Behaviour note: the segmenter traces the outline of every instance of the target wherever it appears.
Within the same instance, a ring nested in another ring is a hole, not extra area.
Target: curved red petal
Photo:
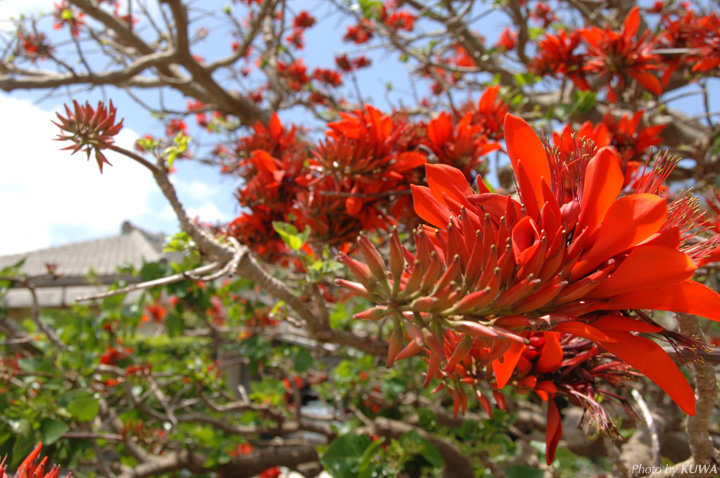
[[[579,278],[594,270],[598,265],[610,258],[643,241],[658,231],[665,221],[667,212],[666,199],[650,194],[633,194],[618,199],[610,207],[598,232],[597,238],[593,245],[581,258],[572,270],[572,278]]]
[[[544,204],[542,186],[543,179],[548,183],[551,179],[551,175],[548,158],[543,143],[530,125],[521,118],[511,114],[506,114],[504,122],[505,139],[509,157],[515,171],[517,171],[518,161],[522,160],[526,172],[531,182],[534,193],[540,205]]]
[[[497,383],[498,388],[501,389],[507,384],[518,362],[525,347],[524,343],[513,342],[509,349],[505,353],[502,357],[502,361],[499,359],[492,361],[493,370]]]
[[[458,169],[448,165],[440,164],[427,164],[425,169],[429,188],[434,196],[437,200],[443,202],[443,193],[458,203],[470,208],[470,203],[467,198],[474,194],[467,181],[463,173]]]
[[[545,340],[545,344],[542,352],[536,366],[536,371],[542,373],[548,373],[557,370],[561,365],[564,356],[561,344],[560,343],[560,334],[557,332],[544,332]]]
[[[610,298],[607,302],[593,306],[590,310],[610,310],[641,309],[664,310],[697,315],[720,322],[720,295],[702,284],[688,280],[669,287],[649,289],[629,293],[619,294]]]
[[[413,199],[415,212],[425,221],[432,225],[442,229],[446,228],[451,218],[451,214],[447,206],[436,199],[429,188],[422,186],[411,185]]]
[[[619,163],[619,159],[616,153],[608,147],[604,147],[590,160],[587,166],[583,185],[582,206],[577,227],[577,231],[581,231],[587,226],[591,232],[599,227],[608,211],[616,200],[623,186],[624,178]]]
[[[663,389],[683,411],[690,415],[695,415],[695,396],[693,390],[678,367],[664,350],[658,344],[647,338],[633,335],[627,332],[613,332],[607,332],[616,342],[603,342],[598,345],[635,368]]]
[[[547,422],[546,435],[546,462],[549,466],[554,461],[556,449],[562,436],[562,420],[554,400],[548,400]]]
[[[684,253],[670,247],[659,245],[646,245],[633,248],[626,258],[612,275],[606,279],[588,294],[588,298],[597,299],[660,287],[667,287],[677,283],[681,283],[693,276],[697,267],[689,256]]]

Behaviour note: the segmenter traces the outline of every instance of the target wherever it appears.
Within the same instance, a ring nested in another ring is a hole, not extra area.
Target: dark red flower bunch
[[[337,65],[342,71],[347,72],[353,71],[362,68],[367,67],[371,65],[371,60],[364,55],[354,58],[348,58],[346,54],[335,57],[335,61]]]
[[[586,43],[588,58],[582,67],[586,71],[599,74],[602,78],[607,76],[608,100],[614,103],[617,99],[617,91],[624,89],[628,74],[647,90],[656,95],[662,94],[662,87],[657,77],[651,72],[660,69],[659,57],[652,52],[658,40],[649,38],[649,30],[636,39],[640,24],[640,14],[638,6],[633,8],[626,17],[621,31],[617,32],[607,27],[603,29],[596,27],[588,27],[582,30],[581,34]]]
[[[474,397],[489,416],[493,415],[491,396],[499,409],[506,410],[506,398],[501,390],[507,385],[520,394],[532,393],[547,403],[547,463],[553,462],[556,448],[562,434],[562,424],[554,397],[563,396],[572,404],[584,408],[584,415],[596,429],[616,433],[615,425],[606,407],[609,403],[620,405],[633,418],[634,413],[627,400],[613,390],[638,376],[626,363],[616,359],[587,339],[557,332],[531,332],[522,340],[498,342],[501,333],[510,338],[514,338],[499,325],[474,336],[445,331],[443,347],[448,360],[444,368],[431,369],[425,379],[428,384],[433,377],[441,381],[434,391],[446,390],[453,400],[455,415],[466,412],[468,405],[468,392]],[[507,364],[495,360],[502,356],[509,358]],[[511,325],[518,318],[507,318],[504,323]]]
[[[53,51],[53,47],[47,40],[45,33],[29,33],[19,32],[17,37],[18,41],[15,55],[19,57],[26,58],[35,63],[38,59],[45,60]]]
[[[547,4],[543,2],[538,2],[535,7],[530,13],[530,18],[534,21],[540,24],[542,28],[547,28],[554,22],[558,20],[558,18],[554,13],[553,9]]]
[[[402,10],[398,10],[394,11],[388,15],[384,8],[381,17],[382,22],[389,26],[391,28],[397,31],[398,30],[412,31],[414,27],[414,23],[417,18],[410,11]]]
[[[530,70],[541,76],[550,76],[554,78],[561,76],[567,76],[582,91],[590,90],[591,88],[586,78],[586,74],[583,68],[586,58],[586,54],[577,52],[581,44],[582,37],[579,31],[574,31],[569,34],[561,28],[556,35],[548,34],[537,44],[538,55],[533,60],[530,66]]]
[[[372,39],[374,35],[375,25],[373,21],[366,19],[362,19],[358,24],[354,25],[348,26],[345,34],[342,39],[347,42],[353,42],[356,44],[362,44],[366,43]]]
[[[279,61],[277,67],[277,72],[287,84],[288,87],[293,91],[297,92],[301,91],[310,80],[307,74],[307,68],[301,58],[289,64]]]
[[[469,181],[476,175],[484,175],[485,155],[501,148],[498,143],[489,141],[482,132],[484,128],[482,124],[472,124],[473,116],[469,111],[455,125],[450,114],[443,112],[427,124],[427,139],[425,143],[437,157],[440,163],[453,166],[461,170]]]
[[[631,366],[656,383],[688,414],[694,414],[695,400],[692,388],[667,353],[648,336],[670,341],[681,348],[694,341],[666,330],[649,317],[644,310],[663,310],[694,314],[720,321],[720,295],[692,279],[701,254],[684,240],[698,225],[698,216],[689,213],[697,207],[689,195],[683,195],[670,204],[659,192],[674,163],[663,159],[636,184],[633,193],[625,193],[621,160],[611,147],[598,149],[588,142],[577,145],[567,158],[556,149],[548,150],[526,122],[508,113],[504,126],[506,145],[516,177],[519,199],[490,192],[480,181],[473,191],[460,170],[441,164],[426,164],[427,186],[412,186],[415,211],[428,225],[415,231],[415,252],[403,248],[396,230],[389,238],[389,263],[385,260],[367,237],[361,236],[358,243],[364,263],[341,253],[339,257],[357,281],[337,280],[340,285],[378,305],[355,316],[359,319],[374,320],[389,317],[393,324],[387,364],[425,350],[429,355],[429,382],[443,367],[451,372],[479,337],[490,350],[481,361],[491,369],[499,391],[514,377],[530,390],[526,370],[517,369],[534,333],[551,332],[562,347],[562,354],[556,345],[537,371],[553,374],[563,368],[566,342],[584,340]],[[607,375],[592,362],[593,388],[584,390],[583,397],[597,396],[599,379],[614,384],[618,374]],[[558,442],[559,416],[551,405],[549,444]],[[445,348],[447,332],[458,334],[450,349]],[[570,385],[558,375],[554,387]],[[549,395],[556,393],[549,386],[540,390]],[[623,369],[614,363],[611,370]]]
[[[454,112],[458,120],[470,112],[472,116],[471,124],[481,126],[479,133],[494,141],[499,141],[503,139],[503,121],[509,109],[509,105],[499,96],[500,86],[498,85],[487,88],[477,103],[468,103],[462,106],[459,111]]]
[[[517,43],[517,32],[506,27],[502,32],[498,40],[495,45],[495,49],[496,48],[503,52],[508,51],[514,49]]]
[[[93,150],[101,173],[103,168],[103,164],[110,164],[102,151],[111,147],[114,143],[114,137],[119,133],[123,126],[123,119],[116,123],[116,110],[111,101],[107,108],[101,100],[95,109],[87,102],[81,106],[77,101],[73,101],[74,110],[70,110],[66,104],[65,109],[68,116],[64,117],[57,113],[58,123],[52,122],[65,133],[60,135],[54,140],[63,141],[70,141],[74,144],[62,149],[71,150],[73,154],[81,150],[85,151],[89,160]]]
[[[341,120],[328,124],[327,139],[316,146],[308,167],[314,174],[315,179],[308,184],[314,189],[306,198],[309,207],[303,209],[303,216],[315,232],[318,226],[320,231],[336,232],[335,236],[328,238],[336,242],[338,238],[349,239],[348,234],[356,235],[360,230],[372,230],[386,227],[392,220],[387,208],[394,196],[408,193],[410,179],[417,179],[416,169],[427,161],[425,154],[413,149],[410,143],[413,137],[406,134],[411,125],[402,121],[395,123],[391,117],[366,104],[365,110],[359,110],[351,114],[341,113]],[[331,224],[319,225],[318,218],[330,219]]]
[[[337,87],[342,85],[342,75],[338,72],[333,70],[321,68],[315,68],[312,75],[312,78],[322,84],[332,87]]]

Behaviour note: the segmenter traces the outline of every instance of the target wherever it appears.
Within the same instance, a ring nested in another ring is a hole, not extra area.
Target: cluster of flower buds
[[[114,137],[119,133],[123,126],[123,119],[116,123],[116,110],[111,100],[107,108],[101,100],[95,109],[87,101],[84,106],[74,101],[74,111],[65,106],[67,117],[63,117],[57,112],[58,123],[52,122],[66,133],[58,135],[55,139],[59,141],[70,141],[74,144],[62,149],[71,150],[73,154],[81,150],[86,151],[88,160],[93,150],[101,173],[103,168],[103,164],[110,164],[102,151],[114,145]]]
[[[641,335],[670,335],[640,310],[648,309],[692,313],[720,321],[720,295],[692,279],[700,253],[688,250],[681,236],[697,227],[697,215],[687,213],[696,204],[685,194],[670,206],[658,192],[674,163],[662,155],[655,170],[645,173],[633,192],[623,192],[624,178],[617,155],[611,148],[594,149],[590,144],[564,140],[565,151],[547,149],[525,121],[509,114],[505,120],[506,145],[515,172],[520,201],[491,192],[478,182],[479,192],[472,191],[460,170],[444,165],[426,165],[427,186],[412,186],[415,211],[429,225],[414,232],[415,253],[404,247],[396,230],[389,236],[389,265],[368,237],[361,235],[358,242],[364,263],[341,253],[339,257],[358,281],[339,280],[339,284],[378,305],[354,317],[372,321],[390,317],[393,322],[387,364],[426,350],[430,358],[426,386],[441,372],[454,373],[454,368],[472,353],[476,354],[474,369],[491,369],[497,391],[510,382],[547,394],[555,395],[566,353],[560,344],[576,338],[606,351],[640,371],[666,391],[684,411],[692,415],[696,406],[693,391],[676,365],[657,343]],[[533,354],[538,340],[555,345],[540,356],[536,372],[556,372],[555,388],[523,381],[522,356]],[[466,401],[455,386],[456,402],[464,410]]]

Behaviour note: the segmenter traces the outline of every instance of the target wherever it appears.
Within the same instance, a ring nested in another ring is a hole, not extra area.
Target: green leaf
[[[300,249],[306,242],[310,234],[310,228],[307,226],[301,235],[295,226],[291,224],[273,221],[273,228],[280,236],[283,241],[292,249],[296,251]]]
[[[324,468],[335,478],[346,478],[357,477],[359,466],[363,458],[365,451],[370,444],[370,440],[367,436],[361,435],[356,435],[351,433],[339,437],[330,445],[320,461]]]
[[[575,103],[574,107],[576,111],[582,114],[588,113],[594,106],[596,102],[597,96],[596,92],[590,91],[577,91],[573,93],[573,100]]]
[[[99,403],[97,398],[89,395],[83,395],[75,398],[68,406],[68,410],[77,421],[91,421],[96,417],[99,411]]]
[[[169,313],[165,320],[165,324],[167,328],[168,335],[171,337],[176,337],[181,336],[184,331],[185,327],[185,323],[183,319],[179,314],[173,313]]]
[[[515,465],[508,467],[505,471],[505,473],[508,478],[541,478],[545,475],[543,470],[525,466]]]
[[[377,462],[375,460],[376,450],[383,444],[384,440],[380,439],[381,440],[373,440],[369,447],[365,451],[361,459],[360,463],[358,467],[358,478],[371,478],[375,475],[373,473],[374,469],[370,467]]]
[[[432,443],[420,436],[416,429],[414,429],[402,435],[399,440],[400,444],[405,448],[411,448],[415,450],[417,455],[421,456],[429,462],[434,467],[438,468],[444,466],[444,459]]]
[[[294,362],[296,371],[301,373],[308,370],[314,366],[314,359],[307,349],[304,348],[300,348],[299,352],[296,354]]]
[[[51,445],[57,441],[63,435],[70,430],[70,427],[64,423],[48,418],[43,418],[40,424],[40,428],[42,436],[42,441],[44,445]]]
[[[25,458],[35,444],[35,438],[31,423],[26,419],[20,419],[14,428],[16,433],[16,437],[12,452],[12,461],[9,468],[16,468]]]

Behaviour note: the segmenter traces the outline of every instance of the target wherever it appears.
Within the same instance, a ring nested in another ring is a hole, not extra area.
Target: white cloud
[[[0,254],[26,251],[49,246],[54,242],[49,231],[74,229],[82,231],[84,238],[116,234],[122,221],[146,215],[151,194],[156,188],[152,177],[144,168],[128,159],[111,154],[106,155],[114,167],[105,166],[102,176],[93,158],[87,163],[84,152],[71,156],[69,151],[59,151],[64,144],[53,140],[59,130],[50,121],[55,115],[26,101],[0,95],[0,134],[3,138],[0,156],[0,220],[3,225],[3,233],[0,237]],[[118,145],[131,148],[138,135],[126,128],[116,138]]]
[[[225,214],[214,204],[210,202],[206,202],[198,206],[194,206],[187,209],[188,216],[192,219],[198,217],[201,222],[213,223],[222,222],[227,222],[232,219],[229,215]]]

